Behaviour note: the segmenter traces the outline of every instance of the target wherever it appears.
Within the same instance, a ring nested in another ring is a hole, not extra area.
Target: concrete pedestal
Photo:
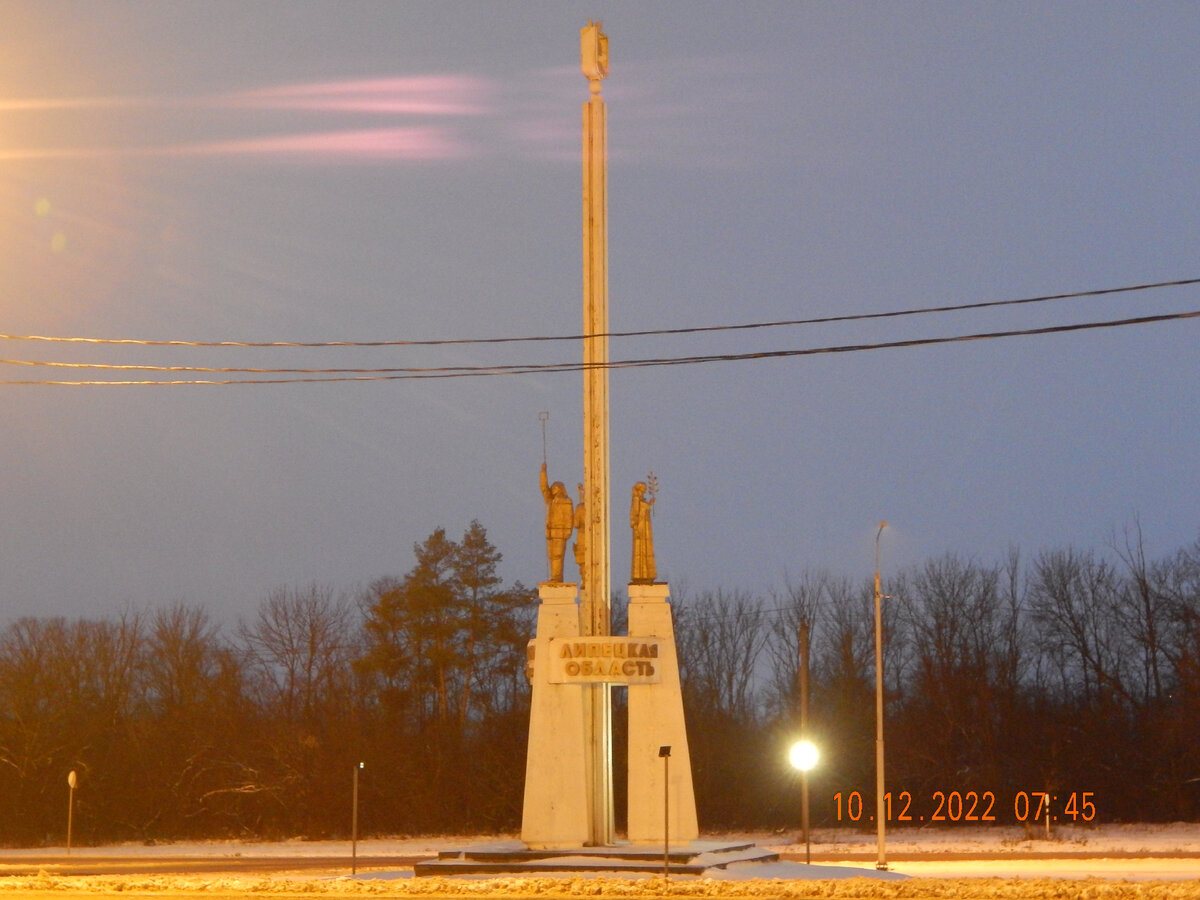
[[[669,838],[672,844],[683,844],[697,839],[699,835],[671,609],[668,602],[669,586],[665,584],[629,584],[628,626],[630,635],[658,638],[661,681],[655,684],[629,684],[628,691],[628,837],[632,843],[664,843],[664,770],[669,771]],[[668,765],[658,754],[663,745],[672,748]]]
[[[521,839],[530,850],[552,850],[584,846],[590,839],[590,803],[587,735],[588,691],[607,683],[628,685],[628,841],[661,847],[668,837],[672,846],[682,846],[699,838],[690,759],[667,584],[630,584],[629,638],[584,636],[575,584],[541,583],[536,636],[529,644],[532,696]],[[671,747],[669,763],[658,754],[663,746]]]
[[[576,684],[557,684],[549,682],[550,638],[578,638],[581,634],[580,607],[577,600],[577,585],[565,583],[540,583],[539,588],[540,603],[535,638],[529,642],[532,691],[521,839],[530,848],[552,848],[581,846],[587,842],[589,834],[589,804],[586,761],[585,699],[583,690]]]

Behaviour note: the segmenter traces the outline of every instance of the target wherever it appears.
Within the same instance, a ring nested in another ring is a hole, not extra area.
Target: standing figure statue
[[[652,491],[647,499],[647,483],[639,482],[633,487],[630,514],[630,523],[633,535],[632,554],[632,572],[631,583],[653,583],[657,576],[654,555],[651,519],[651,511],[656,499]]]
[[[542,464],[540,475],[540,486],[547,507],[546,518],[546,535],[549,566],[549,582],[563,583],[563,569],[566,545],[573,529],[573,504],[562,482],[555,482],[551,485],[548,481],[546,463]]]
[[[584,498],[584,484],[577,484],[578,499],[574,511],[574,525],[576,537],[573,549],[574,558],[579,570],[579,581],[581,589],[586,587],[585,580],[587,545],[587,521],[586,504]]]

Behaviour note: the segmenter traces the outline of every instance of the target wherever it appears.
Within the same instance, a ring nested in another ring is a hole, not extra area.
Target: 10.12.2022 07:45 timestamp
[[[901,791],[893,797],[892,791],[884,793],[884,812],[887,822],[945,822],[988,823],[1000,821],[1035,822],[1047,819],[1051,821],[1090,822],[1096,818],[1095,792],[1078,791],[1061,794],[1041,791],[1018,791],[1013,795],[1011,807],[998,802],[996,791],[965,791],[933,791],[927,803],[915,802],[913,792]],[[837,792],[833,796],[838,822],[875,821],[875,816],[869,812],[864,815],[863,795],[858,790],[847,793]]]

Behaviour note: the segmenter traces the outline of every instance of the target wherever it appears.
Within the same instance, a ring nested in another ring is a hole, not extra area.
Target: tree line
[[[1196,820],[1200,815],[1200,540],[1160,560],[1148,559],[1136,525],[1104,555],[1070,548],[1043,551],[1024,564],[1015,549],[1000,563],[985,564],[948,553],[901,572],[885,583],[883,604],[886,777],[892,822],[910,805],[910,820],[968,821],[973,794],[975,821],[1030,822],[1043,794],[1058,822]],[[816,822],[873,828],[875,792],[874,585],[821,573],[807,573],[769,602],[741,594],[701,594],[680,609],[685,692],[699,803],[710,820],[728,826],[783,825],[797,818],[798,792],[732,758],[726,748],[743,744],[761,759],[779,758],[799,730],[799,634],[810,634],[809,736],[823,749],[824,763],[810,776]],[[863,802],[859,817],[846,801],[855,791]]]
[[[0,638],[0,844],[26,846],[63,843],[66,829],[69,772],[75,771],[74,838],[77,843],[227,837],[347,837],[351,820],[351,782],[358,765],[360,834],[511,832],[520,826],[529,695],[523,667],[536,613],[536,591],[498,577],[501,555],[476,521],[455,541],[441,527],[415,546],[410,572],[344,593],[322,585],[277,590],[231,628],[216,622],[202,606],[179,604],[100,619],[22,618],[6,624]],[[883,609],[887,785],[894,819],[932,813],[938,795],[958,794],[961,821],[964,797],[991,798],[997,823],[1027,818],[1013,799],[1042,792],[1074,800],[1097,821],[1196,820],[1200,809],[1200,540],[1162,559],[1148,559],[1136,528],[1105,554],[1065,547],[991,564],[946,554],[885,579]],[[822,749],[822,763],[810,776],[813,824],[874,826],[874,584],[822,572],[807,572],[770,597],[735,591],[679,591],[672,599],[701,828],[795,828],[799,820],[798,777],[786,764],[786,748],[799,731],[799,635],[809,638],[809,734]],[[617,818],[623,807],[623,691],[615,691]],[[621,598],[614,598],[614,632],[623,629]]]

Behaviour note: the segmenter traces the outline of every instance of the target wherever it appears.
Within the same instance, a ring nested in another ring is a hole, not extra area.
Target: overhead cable
[[[726,325],[623,331],[594,336],[614,338],[672,335],[747,330],[860,321],[1031,304],[1070,299],[1077,299],[1200,284],[1200,277],[1118,287],[1036,296],[1025,298],[927,307],[872,313],[863,313]],[[568,341],[580,341],[589,336],[581,334],[563,335],[414,340],[347,341],[319,341],[315,342],[275,341],[271,342],[167,340],[5,334],[0,332],[0,340],[85,344],[177,347],[274,349],[279,348],[369,348],[411,346],[433,346]]]
[[[0,385],[122,386],[249,385],[367,381],[389,381],[419,378],[448,378],[574,372],[597,366],[580,362],[567,363],[432,367],[427,368],[333,369],[214,369],[194,367],[112,366],[104,364],[68,364],[72,367],[104,369],[132,368],[166,372],[187,371],[255,374],[284,374],[302,376],[270,379],[118,380],[57,381],[43,380],[0,380]],[[616,360],[603,364],[602,368],[617,369],[770,359],[916,347],[982,340],[1053,334],[1175,321],[1200,317],[1200,310],[1024,329],[874,343],[730,354]],[[61,365],[65,364],[18,361],[24,365]]]

